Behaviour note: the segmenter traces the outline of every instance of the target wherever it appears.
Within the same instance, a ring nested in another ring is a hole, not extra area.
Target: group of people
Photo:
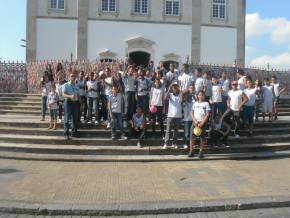
[[[204,72],[200,67],[191,71],[188,64],[183,64],[180,70],[171,63],[167,71],[162,63],[155,69],[151,63],[150,67],[138,67],[133,64],[128,66],[124,71],[116,71],[112,72],[110,67],[106,66],[103,70],[94,72],[72,71],[67,82],[63,77],[62,69],[58,67],[53,75],[46,70],[41,82],[42,94],[42,121],[44,121],[47,107],[50,113],[50,120],[48,129],[57,129],[57,122],[62,122],[62,115],[64,111],[64,134],[67,141],[72,137],[80,137],[78,129],[81,122],[91,125],[104,125],[111,130],[112,140],[117,140],[117,131],[121,132],[121,139],[128,140],[126,128],[130,129],[132,138],[138,138],[137,146],[141,147],[144,141],[146,130],[152,129],[151,135],[157,137],[155,128],[159,125],[161,136],[164,141],[163,149],[170,147],[179,148],[177,141],[180,124],[183,124],[183,148],[189,148],[189,157],[194,157],[195,146],[199,144],[198,158],[203,158],[206,142],[210,143],[215,146],[227,146],[227,138],[233,129],[235,137],[239,137],[239,132],[243,127],[247,130],[250,137],[253,133],[254,120],[258,120],[260,113],[264,122],[267,114],[269,123],[278,118],[278,109],[279,97],[286,90],[278,82],[276,77],[253,81],[250,75],[246,75],[242,69],[238,69],[236,73],[237,80],[230,81],[227,72],[222,72],[219,77],[209,70]],[[73,126],[70,134],[70,122]],[[166,127],[163,125],[166,120]],[[173,137],[170,136],[173,130]]]

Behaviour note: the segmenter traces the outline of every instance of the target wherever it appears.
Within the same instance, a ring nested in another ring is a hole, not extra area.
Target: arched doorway
[[[140,66],[141,65],[145,67],[148,66],[150,59],[150,54],[146,52],[140,51],[134,51],[129,54],[130,61],[134,63],[136,66]]]

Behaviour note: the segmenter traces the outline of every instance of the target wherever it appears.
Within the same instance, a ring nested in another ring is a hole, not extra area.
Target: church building
[[[127,57],[137,63],[146,64],[152,59],[156,64],[160,61],[171,61],[179,63],[188,62],[195,63],[233,65],[244,66],[245,58],[245,16],[246,0],[27,0],[27,39],[26,55],[27,61],[54,59],[70,59],[71,55],[75,59],[86,59],[90,60],[103,59],[122,59]]]

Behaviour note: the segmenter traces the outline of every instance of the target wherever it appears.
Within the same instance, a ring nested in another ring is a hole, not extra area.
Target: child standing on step
[[[199,139],[200,145],[199,158],[203,158],[203,154],[205,146],[206,141],[205,138],[207,123],[209,119],[211,109],[209,104],[205,99],[205,94],[202,90],[197,93],[197,100],[193,105],[192,109],[191,114],[193,121],[192,128],[191,126],[190,146],[190,151],[188,155],[188,157],[194,157],[194,151],[195,145]],[[201,131],[200,135],[196,135],[194,134],[194,130],[197,126]]]
[[[123,105],[123,97],[121,93],[118,93],[118,86],[114,85],[112,88],[112,93],[110,97],[109,98],[108,106],[109,112],[111,118],[112,136],[112,140],[116,140],[116,132],[117,128],[119,129],[122,135],[121,134],[121,139],[125,140],[128,138],[125,136],[125,132],[123,128],[123,115],[122,111]]]
[[[45,121],[45,117],[47,108],[47,98],[49,90],[49,88],[51,84],[50,80],[49,82],[48,72],[46,71],[45,71],[41,82],[42,94],[42,102],[41,100],[42,104],[41,103],[42,107],[42,117],[41,121]]]
[[[48,95],[47,100],[48,109],[50,112],[50,120],[49,124],[48,129],[51,129],[56,130],[57,128],[57,121],[58,103],[58,95],[56,91],[56,87],[55,84],[52,84],[50,87],[50,91]]]
[[[173,134],[173,140],[172,144],[174,148],[178,148],[177,143],[178,132],[180,124],[182,117],[182,109],[183,95],[180,91],[180,89],[178,83],[174,83],[169,86],[168,91],[165,96],[165,100],[169,100],[167,101],[169,102],[168,107],[167,124],[166,129],[165,140],[164,144],[163,149],[167,149],[170,141],[170,136],[172,128],[174,129]]]
[[[269,118],[268,122],[272,122],[273,114],[272,115],[273,109],[273,102],[275,94],[274,92],[274,88],[270,83],[270,82],[269,78],[265,78],[264,80],[263,95],[264,93],[263,110],[263,122],[265,122],[265,115],[268,114]]]

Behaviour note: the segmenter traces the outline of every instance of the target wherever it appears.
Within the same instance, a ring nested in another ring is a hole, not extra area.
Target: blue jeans
[[[254,119],[255,111],[255,106],[244,106],[243,115],[244,123],[247,124],[252,124]]]
[[[99,119],[99,98],[95,98],[89,97],[87,98],[88,112],[88,120],[92,120],[92,112],[94,106],[94,112],[95,120],[98,121]]]
[[[108,104],[109,96],[107,95],[102,94],[100,97],[101,97],[101,105],[102,103],[101,110],[101,115],[103,118],[103,120],[109,120],[108,109]]]
[[[135,96],[136,92],[132,91],[127,91],[125,94],[125,111],[126,117],[128,121],[132,119],[132,117],[135,112],[136,104],[136,100]]]
[[[142,110],[145,115],[148,113],[149,103],[149,97],[148,95],[144,95],[140,96],[138,94],[138,105],[142,107]]]
[[[69,121],[72,117],[72,123],[73,125],[72,132],[75,133],[77,132],[78,128],[79,113],[78,106],[79,106],[78,102],[68,101],[66,100],[64,103],[64,133],[65,135],[69,135],[69,130],[70,128]]]
[[[211,106],[211,111],[212,109],[211,114],[211,120],[214,120],[216,117],[218,111],[222,116],[222,112],[223,104],[222,102],[219,103],[213,103]]]
[[[227,102],[228,96],[222,96],[221,111],[221,115],[222,115],[226,112],[227,108]]]
[[[47,107],[47,96],[42,96],[41,102],[42,108],[42,118],[45,118]]]
[[[183,139],[184,145],[189,145],[190,139],[191,128],[193,121],[184,121],[184,132]]]
[[[121,113],[112,113],[111,121],[112,129],[112,137],[115,137],[116,136],[116,132],[117,128],[118,127],[121,133],[124,134],[125,134],[123,127],[123,114]]]

